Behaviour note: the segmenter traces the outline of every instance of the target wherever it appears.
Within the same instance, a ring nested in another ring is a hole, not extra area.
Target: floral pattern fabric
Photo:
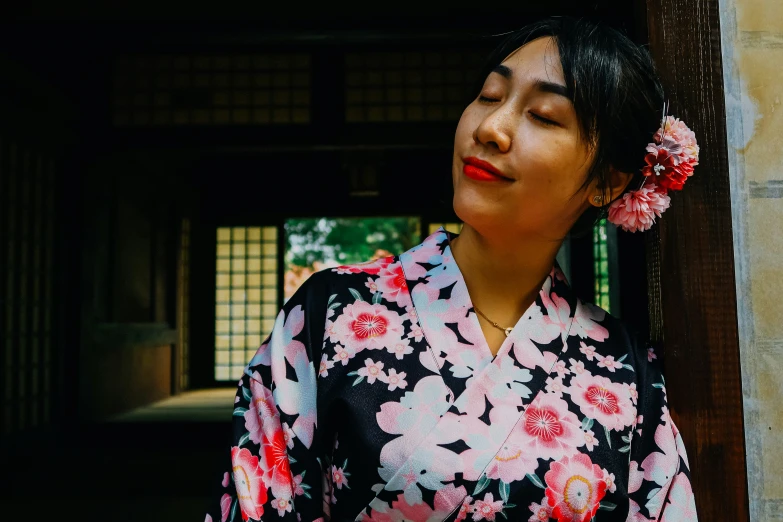
[[[355,266],[346,266],[314,274],[283,307],[270,335],[251,360],[239,384],[233,417],[234,437],[229,470],[206,522],[273,521],[492,521],[500,519],[538,521],[694,521],[696,514],[684,444],[668,412],[664,382],[653,350],[636,340],[620,322],[597,307],[577,300],[558,268],[554,267],[538,295],[493,357],[485,340],[462,276],[452,256],[446,231],[440,230],[406,253]]]

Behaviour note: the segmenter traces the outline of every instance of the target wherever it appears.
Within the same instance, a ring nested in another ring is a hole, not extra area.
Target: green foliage
[[[336,262],[340,264],[348,264],[364,262],[372,259],[379,250],[395,254],[405,252],[420,242],[420,228],[419,219],[415,217],[394,217],[388,218],[379,217],[375,218],[322,218],[288,219],[285,224],[286,251],[285,260],[288,265],[311,266],[317,262],[325,263]]]

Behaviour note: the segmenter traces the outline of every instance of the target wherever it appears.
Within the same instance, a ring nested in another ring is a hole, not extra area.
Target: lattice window
[[[214,376],[217,381],[237,380],[263,340],[261,335],[267,335],[272,331],[278,310],[278,248],[276,227],[222,227],[217,229],[215,364]]]
[[[607,311],[611,312],[609,254],[607,232],[607,219],[603,219],[594,226],[593,233],[593,249],[594,269],[595,291],[595,304]]]
[[[430,235],[436,232],[440,227],[444,227],[448,231],[454,233],[460,233],[463,225],[461,222],[439,222],[437,223],[429,223],[429,227],[428,230]]]
[[[53,378],[53,337],[54,213],[54,163],[37,151],[0,140],[0,231],[3,238],[0,256],[0,296],[5,305],[0,323],[2,346],[0,350],[2,410],[0,433],[7,435],[50,423],[52,418]]]
[[[187,390],[189,387],[189,334],[190,330],[189,317],[189,309],[190,289],[189,285],[190,269],[189,257],[190,251],[190,219],[182,219],[180,235],[180,245],[179,294],[180,298],[179,309],[180,379],[180,390]]]
[[[114,71],[113,123],[117,126],[228,125],[306,124],[310,122],[310,59],[308,54],[269,54],[237,55],[179,54],[175,55],[134,55],[117,58]]]
[[[366,53],[350,53],[345,56],[346,84],[346,122],[380,122],[457,121],[469,101],[481,60],[481,54],[475,53],[448,51],[444,52],[414,52],[402,53],[388,52]]]

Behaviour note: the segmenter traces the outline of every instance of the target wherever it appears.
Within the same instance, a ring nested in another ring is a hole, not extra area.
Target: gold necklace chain
[[[508,337],[513,330],[513,327],[501,327],[498,323],[493,321],[482,312],[474,304],[473,306],[474,310],[490,323],[494,327],[504,332],[505,336]],[[446,231],[447,242],[452,252],[453,257],[453,249],[450,238],[450,232]]]
[[[502,330],[505,334],[507,338],[513,330],[513,327],[501,327],[498,323],[493,321],[477,308],[474,303],[473,309],[496,328]]]

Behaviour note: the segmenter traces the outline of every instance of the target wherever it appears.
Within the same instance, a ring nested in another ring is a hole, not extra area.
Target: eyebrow
[[[536,79],[533,84],[533,88],[542,92],[559,95],[567,98],[570,100],[566,86],[561,84],[540,79]],[[507,79],[511,79],[513,75],[513,71],[507,66],[500,64],[495,67],[491,72],[498,74]]]

